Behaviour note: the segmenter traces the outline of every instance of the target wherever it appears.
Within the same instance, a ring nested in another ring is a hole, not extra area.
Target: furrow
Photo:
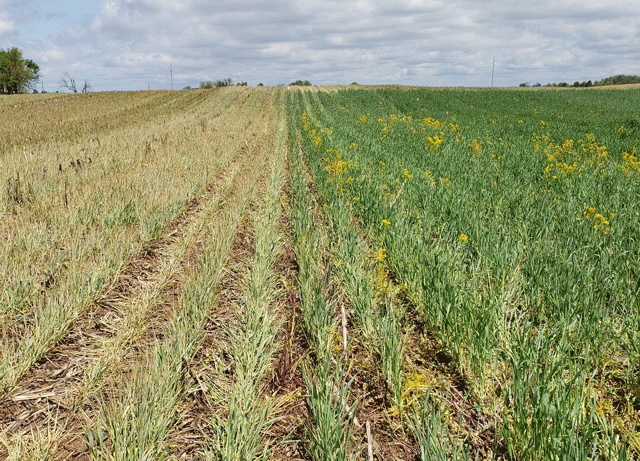
[[[153,325],[167,323],[166,314],[172,298],[179,296],[181,277],[198,241],[202,240],[206,223],[212,218],[212,214],[227,201],[242,169],[246,169],[255,134],[243,141],[238,153],[201,195],[191,201],[186,209],[165,232],[163,236],[146,245],[141,253],[132,258],[114,286],[101,300],[73,324],[69,335],[24,378],[16,391],[5,397],[1,418],[2,438],[16,441],[20,446],[25,435],[29,434],[34,445],[47,444],[44,434],[55,432],[58,446],[63,439],[70,443],[64,449],[68,452],[78,451],[85,443],[76,436],[69,435],[82,419],[91,419],[95,416],[89,403],[140,346],[131,347],[149,330],[163,330]],[[8,452],[16,452],[15,445]]]
[[[260,133],[252,144],[247,146],[248,157],[244,165],[244,173],[235,181],[233,190],[225,195],[226,199],[219,211],[209,221],[203,240],[184,275],[181,293],[176,294],[173,312],[167,315],[168,321],[166,327],[150,332],[140,343],[149,345],[146,349],[134,354],[129,368],[123,371],[119,379],[125,385],[105,389],[102,401],[97,407],[100,415],[97,424],[93,423],[86,427],[90,451],[82,456],[91,456],[95,459],[136,459],[143,454],[153,453],[156,460],[167,456],[169,434],[178,416],[178,410],[183,398],[198,381],[190,381],[194,376],[191,362],[199,347],[206,319],[216,298],[215,289],[222,273],[222,266],[256,183],[265,158],[264,135]]]
[[[280,283],[273,273],[281,245],[281,238],[277,221],[280,216],[279,205],[284,175],[282,169],[284,153],[284,126],[281,122],[279,131],[271,125],[271,134],[263,146],[269,153],[269,161],[257,184],[250,209],[235,238],[218,288],[219,294],[215,309],[208,320],[203,339],[203,346],[194,359],[192,378],[195,384],[200,384],[199,391],[187,396],[186,404],[189,409],[177,423],[171,436],[176,446],[175,456],[181,459],[251,459],[264,455],[281,442],[277,438],[267,437],[269,429],[279,417],[279,413],[286,396],[278,396],[271,392],[270,384],[272,380],[275,356],[280,348],[279,335],[281,323],[276,298],[280,290]]]

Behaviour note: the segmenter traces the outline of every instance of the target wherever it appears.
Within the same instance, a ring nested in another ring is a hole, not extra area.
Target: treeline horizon
[[[578,87],[604,86],[611,85],[629,84],[640,83],[640,76],[619,74],[621,75],[610,76],[599,81],[592,82],[591,80],[580,82],[576,81],[572,84],[565,82],[555,83],[548,83],[544,85],[540,83],[536,83],[532,85],[527,82],[519,84],[520,87]]]

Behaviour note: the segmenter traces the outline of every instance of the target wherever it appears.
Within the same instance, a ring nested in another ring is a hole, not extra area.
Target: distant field
[[[591,88],[608,89],[631,89],[640,88],[640,83],[636,83],[634,84],[628,84],[610,85],[593,87]]]
[[[376,459],[626,460],[640,458],[640,246],[640,89],[587,90],[364,88],[351,85],[326,87],[226,88],[207,90],[6,96],[0,99],[0,237],[0,412],[0,459],[45,460]]]

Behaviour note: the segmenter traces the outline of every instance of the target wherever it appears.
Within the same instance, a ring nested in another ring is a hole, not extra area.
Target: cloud
[[[38,43],[41,50],[52,50],[46,59],[55,74],[72,67],[96,80],[95,89],[128,89],[151,85],[168,88],[170,64],[176,86],[195,85],[201,80],[231,77],[252,83],[278,84],[303,79],[318,84],[343,83],[396,83],[426,85],[489,85],[495,55],[495,85],[514,85],[527,81],[567,81],[605,78],[621,68],[626,73],[640,74],[640,55],[635,46],[640,36],[640,14],[634,0],[579,2],[575,0],[305,0],[221,0],[214,2],[206,0],[104,0],[96,12],[83,17],[64,18],[65,11],[47,12],[44,17],[60,24]],[[0,15],[0,34],[16,32],[8,14]],[[21,36],[22,42],[35,49],[36,44]]]
[[[12,18],[6,13],[0,13],[0,37],[7,35],[15,31],[15,24]]]

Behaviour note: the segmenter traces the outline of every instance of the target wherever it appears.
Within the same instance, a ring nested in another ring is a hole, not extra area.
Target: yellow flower
[[[382,248],[379,248],[377,252],[376,258],[378,261],[382,261],[387,257],[386,250]]]
[[[479,143],[477,139],[474,139],[469,146],[471,151],[474,155],[480,154],[482,152],[482,148],[480,143]]]
[[[382,222],[385,226],[387,226],[391,224],[390,221],[386,220],[388,219],[383,219]]]
[[[403,174],[405,178],[406,179],[410,179],[412,176],[406,168],[405,168],[403,172]]]
[[[468,236],[465,234],[461,234],[459,237],[459,241],[464,242],[468,241]]]

